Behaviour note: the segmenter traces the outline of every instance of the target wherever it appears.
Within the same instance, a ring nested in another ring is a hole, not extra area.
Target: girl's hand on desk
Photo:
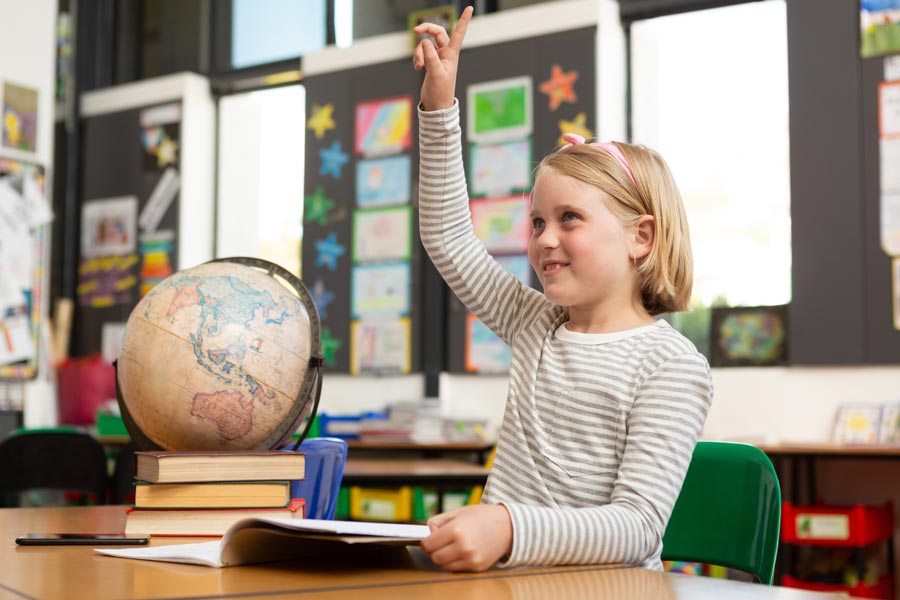
[[[502,557],[511,551],[513,537],[511,520],[507,509],[502,505],[481,504],[463,507],[434,516],[427,523],[432,533],[420,543],[421,548],[427,552],[434,563],[450,571],[483,571],[489,569]]]

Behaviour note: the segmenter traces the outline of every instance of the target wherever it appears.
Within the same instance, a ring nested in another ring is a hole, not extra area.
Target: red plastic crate
[[[893,509],[890,503],[877,507],[857,505],[853,506],[833,506],[829,505],[795,506],[788,502],[784,502],[782,510],[782,541],[795,544],[842,547],[861,547],[890,538],[893,533]]]
[[[847,593],[853,597],[880,599],[894,599],[892,575],[888,574],[879,579],[876,583],[869,585],[861,582],[855,586],[810,582],[787,575],[782,576],[781,585],[785,587],[814,591],[835,593],[842,592]]]

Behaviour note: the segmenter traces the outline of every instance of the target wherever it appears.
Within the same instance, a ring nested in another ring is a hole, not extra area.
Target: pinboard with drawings
[[[307,91],[307,108],[302,275],[322,314],[324,351],[328,370],[345,373],[494,372],[508,369],[508,350],[445,288],[421,247],[417,226],[418,150],[416,110],[422,78],[405,59],[309,76],[304,81]],[[527,260],[526,247],[530,232],[528,195],[533,168],[542,156],[560,144],[562,131],[592,137],[596,122],[595,26],[581,29],[463,50],[457,92],[461,105],[464,158],[476,231],[496,258],[527,284],[538,287]]]
[[[42,166],[28,162],[0,157],[0,380],[19,380],[32,379],[37,376],[41,351],[42,310],[47,226],[52,218],[45,196],[45,172]]]
[[[76,357],[100,352],[104,323],[125,323],[134,306],[153,285],[177,270],[180,184],[181,102],[168,103],[96,115],[83,119],[84,163],[82,172],[78,253],[79,259],[71,353]]]

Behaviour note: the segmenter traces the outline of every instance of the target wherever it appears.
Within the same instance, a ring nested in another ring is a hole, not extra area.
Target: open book
[[[222,567],[285,560],[345,552],[355,546],[369,544],[393,546],[417,545],[419,541],[429,535],[429,528],[424,525],[395,524],[286,518],[250,518],[241,520],[232,525],[218,541],[189,544],[122,549],[94,549],[95,553],[126,558],[194,564],[213,567]]]

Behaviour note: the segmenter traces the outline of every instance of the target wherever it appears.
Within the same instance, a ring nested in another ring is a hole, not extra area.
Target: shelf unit
[[[807,506],[796,506],[789,502],[784,502],[782,512],[782,538],[787,573],[781,579],[782,586],[822,592],[844,592],[854,597],[869,598],[894,598],[893,559],[893,509],[890,503],[878,507],[858,505],[848,506],[817,505]],[[790,573],[795,546],[811,546],[852,550],[858,578],[855,585],[807,580]],[[886,542],[887,569],[875,582],[865,582],[865,562],[864,551],[873,545]]]

